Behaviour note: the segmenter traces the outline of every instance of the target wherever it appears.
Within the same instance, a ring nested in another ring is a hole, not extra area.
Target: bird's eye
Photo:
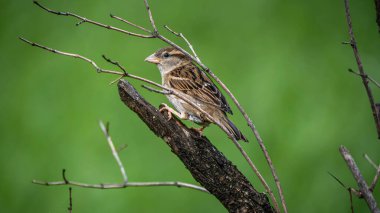
[[[167,58],[171,55],[168,53],[164,53],[163,57],[166,58]]]

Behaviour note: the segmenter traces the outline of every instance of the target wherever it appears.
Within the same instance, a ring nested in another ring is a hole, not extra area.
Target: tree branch
[[[378,209],[376,201],[373,196],[371,191],[370,191],[368,186],[363,177],[353,158],[346,147],[342,146],[341,146],[339,150],[342,156],[346,162],[357,183],[362,196],[366,201],[372,213],[380,213],[380,210]]]
[[[351,69],[348,69],[349,72],[361,77],[365,77],[366,78],[373,83],[376,87],[380,88],[380,84],[378,82],[368,75],[364,75],[364,76],[359,73],[358,73]]]
[[[369,188],[370,191],[373,192],[376,185],[379,179],[380,175],[380,166],[374,163],[370,157],[366,154],[364,154],[364,156],[372,166],[376,169],[376,173],[371,184]]]
[[[376,106],[372,92],[371,88],[369,86],[369,81],[363,67],[363,65],[361,61],[354,34],[352,26],[351,14],[350,13],[349,0],[344,0],[345,6],[345,11],[349,34],[350,38],[350,42],[349,43],[353,50],[354,55],[356,60],[359,72],[369,100],[371,109],[372,111],[373,118],[375,123],[378,137],[379,140],[380,138],[380,121],[378,111],[376,110]]]
[[[177,124],[178,121],[173,119],[169,120],[154,107],[143,99],[136,90],[125,80],[120,80],[118,86],[121,99],[128,107],[138,115],[155,134],[163,139],[170,147],[173,153],[177,155],[191,173],[193,177],[211,193],[231,212],[274,212],[265,194],[260,193],[255,190],[243,174],[212,145],[206,137],[202,137],[196,132],[182,125]]]
[[[111,189],[131,187],[139,187],[162,186],[171,186],[188,188],[205,192],[209,193],[205,188],[191,184],[176,181],[168,182],[129,182],[123,165],[122,164],[117,152],[114,146],[111,138],[109,134],[109,125],[105,126],[101,121],[100,123],[100,127],[105,136],[110,147],[113,155],[118,164],[123,177],[123,183],[119,184],[113,184],[115,183],[107,184],[92,184],[82,183],[74,181],[70,181],[66,176],[66,171],[64,168],[62,171],[62,177],[63,181],[57,181],[49,182],[37,180],[33,180],[32,183],[42,185],[49,186],[64,185],[68,185],[81,187],[86,188],[107,189]]]
[[[42,5],[38,2],[37,1],[33,1],[33,3],[37,5],[37,6],[50,13],[63,16],[70,16],[76,18],[80,20],[81,21],[76,24],[78,26],[83,23],[87,22],[104,28],[115,31],[120,32],[125,34],[142,38],[155,38],[151,35],[145,35],[134,33],[118,28],[108,25],[103,24],[86,18],[73,13],[68,12],[64,12],[56,11],[50,9]]]
[[[68,209],[69,213],[72,213],[73,206],[72,208],[73,205],[72,204],[72,189],[73,188],[69,187],[69,205]]]
[[[109,134],[109,123],[107,123],[107,128],[101,120],[99,123],[101,129],[104,134],[109,145],[112,153],[120,169],[123,179],[124,183],[126,183],[128,182],[128,178],[123,165],[120,159],[117,151],[116,150],[111,138]]]

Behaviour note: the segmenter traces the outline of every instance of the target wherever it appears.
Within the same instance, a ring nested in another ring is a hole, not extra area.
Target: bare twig
[[[108,25],[103,24],[86,18],[73,13],[68,12],[64,12],[56,11],[50,9],[42,5],[38,2],[37,1],[33,1],[34,5],[35,4],[44,10],[50,13],[58,15],[75,17],[81,21],[76,24],[77,26],[79,25],[86,22],[111,30],[123,33],[129,35],[138,37],[143,38],[155,38],[151,35],[145,35],[134,33],[118,28]]]
[[[182,33],[178,33],[174,31],[166,25],[164,25],[165,28],[172,33],[177,36],[182,38],[186,43],[192,52],[196,60],[197,59],[199,62],[200,60],[200,59],[197,55],[192,45]]]
[[[380,88],[380,84],[378,82],[368,75],[367,74],[363,76],[362,74],[358,73],[351,69],[348,69],[349,72],[354,74],[358,76],[360,76],[366,78],[373,83],[376,87]]]
[[[372,182],[369,188],[369,190],[373,192],[378,181],[380,176],[380,165],[376,171],[376,173]]]
[[[155,24],[155,22],[153,18],[152,13],[150,9],[150,7],[147,1],[148,0],[144,0],[145,5],[148,13],[150,22],[153,28],[153,32],[152,35],[155,36],[155,34],[158,34],[158,30]]]
[[[376,169],[376,173],[371,184],[369,188],[370,191],[373,192],[376,185],[379,179],[380,175],[380,166],[374,163],[370,157],[366,154],[364,154],[364,156],[372,166]]]
[[[74,181],[71,181],[66,178],[66,171],[64,168],[62,171],[62,175],[63,181],[57,181],[49,182],[37,180],[33,180],[32,183],[36,184],[49,186],[60,185],[68,185],[81,187],[86,188],[107,189],[111,189],[131,187],[138,187],[161,186],[171,186],[188,188],[209,193],[205,188],[191,184],[180,182],[174,181],[170,182],[129,182],[124,168],[119,158],[110,136],[109,135],[109,131],[108,126],[105,126],[101,121],[100,124],[101,129],[106,137],[112,152],[120,168],[121,172],[123,176],[123,183],[119,184],[112,183],[110,184],[92,184],[82,183]]]
[[[148,86],[144,85],[141,85],[142,87],[152,92],[153,92],[161,94],[168,95],[172,94],[172,92],[170,91],[161,90],[157,90]]]
[[[350,38],[350,42],[349,43],[353,50],[354,55],[356,60],[359,72],[369,100],[371,109],[372,110],[373,118],[375,122],[378,138],[379,140],[380,138],[380,121],[379,117],[378,112],[376,109],[376,107],[373,95],[370,87],[369,86],[369,81],[363,67],[362,61],[361,61],[354,34],[352,26],[351,14],[350,13],[349,0],[344,0],[345,6],[345,11],[349,34]]]
[[[128,24],[129,25],[130,25],[146,32],[150,34],[152,33],[151,31],[146,29],[143,27],[133,23],[120,17],[116,16],[112,14],[110,14],[110,17],[123,22]]]
[[[380,213],[380,210],[378,209],[376,201],[373,196],[371,191],[369,190],[368,186],[363,177],[353,158],[346,147],[342,146],[341,146],[339,150],[342,156],[346,162],[355,179],[358,184],[358,186],[363,197],[366,201],[372,213]]]
[[[72,189],[73,188],[69,187],[69,205],[68,209],[69,213],[72,213],[72,208],[73,210],[72,205],[73,207],[72,202]]]
[[[54,53],[62,55],[80,59],[85,61],[89,63],[95,68],[98,73],[104,73],[120,75],[124,75],[124,73],[119,72],[115,71],[102,69],[93,61],[87,58],[77,54],[69,53],[60,51],[44,46],[41,45],[30,41],[24,38],[20,37],[19,38],[19,39],[33,46],[35,46],[48,51]]]
[[[354,213],[354,209],[352,195],[352,191],[351,190],[347,190],[349,191],[350,205],[351,213]]]
[[[364,156],[371,165],[377,170],[379,166],[375,163],[374,162],[367,154],[364,154]]]
[[[108,59],[104,54],[102,55],[103,59],[104,59],[108,62],[114,65],[115,65],[120,68],[123,72],[126,77],[128,74],[125,68],[121,65],[120,64],[120,63],[116,61],[112,61],[109,57]]]
[[[191,184],[176,181],[160,182],[128,182],[127,184],[123,183],[118,184],[114,183],[106,184],[92,184],[82,183],[74,181],[68,181],[67,183],[64,181],[57,181],[49,182],[37,180],[35,180],[31,181],[35,184],[42,185],[50,186],[63,185],[68,185],[80,187],[84,188],[105,189],[114,189],[132,187],[140,187],[161,186],[171,186],[188,188],[208,193],[208,191],[202,187]]]
[[[117,151],[116,150],[111,138],[109,134],[109,128],[107,128],[106,127],[102,121],[99,121],[99,124],[101,129],[104,134],[109,145],[112,153],[120,169],[123,179],[124,183],[127,183],[128,181],[128,177],[125,171],[125,169],[120,159]],[[108,125],[106,126],[108,127]]]

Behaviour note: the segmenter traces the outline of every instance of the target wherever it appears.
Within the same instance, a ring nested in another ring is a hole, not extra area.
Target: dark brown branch
[[[178,121],[174,119],[168,121],[166,116],[160,113],[157,109],[147,102],[139,94],[127,81],[121,80],[119,83],[119,93],[122,101],[143,120],[146,124],[155,134],[163,139],[170,147],[173,153],[177,155],[191,173],[193,177],[211,193],[231,212],[274,212],[266,195],[256,191],[244,175],[211,144],[206,137],[200,137],[198,133],[182,125],[177,124]]]
[[[379,140],[380,138],[380,121],[378,113],[372,92],[372,91],[369,85],[369,81],[365,72],[363,66],[359,53],[352,26],[351,14],[350,13],[349,0],[344,0],[345,6],[345,11],[349,34],[350,38],[350,42],[349,43],[353,50],[354,55],[356,60],[359,72],[369,100],[371,109],[372,110],[373,118],[375,122],[378,138]]]
[[[376,200],[374,199],[373,195],[363,177],[353,158],[346,147],[342,146],[341,146],[339,150],[342,156],[346,162],[358,185],[361,194],[367,203],[372,213],[380,213],[380,211],[377,206]]]

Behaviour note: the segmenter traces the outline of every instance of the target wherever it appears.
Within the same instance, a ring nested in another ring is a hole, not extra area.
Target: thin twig
[[[110,136],[109,135],[109,130],[108,125],[106,126],[100,121],[100,126],[102,130],[105,135],[110,146],[113,154],[119,166],[124,178],[124,182],[120,184],[110,183],[112,184],[92,184],[82,183],[74,181],[71,181],[66,178],[65,169],[62,170],[62,175],[63,181],[57,181],[49,182],[37,180],[33,180],[32,183],[40,185],[52,186],[59,185],[68,185],[81,187],[86,188],[107,189],[111,189],[131,187],[138,187],[161,186],[172,186],[188,188],[193,189],[200,191],[209,193],[205,188],[191,184],[180,182],[175,181],[169,182],[128,182],[128,181],[123,165],[122,165],[114,146]]]
[[[380,175],[380,165],[377,170],[373,180],[369,188],[369,190],[373,192],[379,179]]]
[[[374,162],[367,154],[364,154],[364,156],[371,165],[377,170],[379,166],[375,163]]]
[[[366,154],[364,154],[364,156],[371,165],[376,169],[376,173],[372,182],[369,188],[371,192],[372,191],[373,192],[376,185],[379,179],[380,175],[380,165],[378,165],[372,161],[372,159]]]
[[[103,59],[104,59],[108,62],[114,65],[115,65],[120,68],[123,72],[126,77],[128,74],[125,68],[121,65],[120,64],[120,63],[116,61],[112,61],[109,57],[108,59],[104,54],[102,55]]]
[[[152,92],[158,93],[160,94],[169,95],[173,93],[171,91],[167,91],[163,90],[164,91],[160,90],[157,90],[148,86],[144,85],[141,85],[142,87]]]
[[[349,192],[351,196],[353,192],[357,197],[361,198],[363,197],[361,193],[361,192],[351,187],[347,187],[343,182],[334,175],[332,173],[328,172],[328,174],[332,177],[344,188],[349,191]]]
[[[146,32],[150,34],[152,33],[151,31],[146,29],[143,27],[133,23],[120,17],[116,16],[112,14],[110,14],[110,17],[123,22],[128,24],[129,25],[130,25]]]
[[[69,53],[61,51],[56,50],[30,41],[22,37],[19,37],[19,39],[33,46],[35,46],[48,51],[54,53],[71,57],[77,58],[85,61],[89,63],[95,68],[98,73],[106,73],[120,75],[124,75],[124,73],[119,72],[115,71],[102,69],[93,61],[89,59],[78,54]]]
[[[352,47],[353,51],[357,64],[359,72],[369,100],[371,109],[372,111],[373,118],[375,123],[378,137],[379,140],[380,138],[380,121],[378,113],[376,109],[375,101],[370,87],[369,86],[369,81],[363,67],[362,61],[361,61],[358,49],[353,30],[349,4],[349,0],[344,0],[346,17],[350,39],[350,46]]]
[[[353,199],[352,196],[352,192],[349,188],[348,193],[349,191],[350,205],[351,213],[354,213]]]
[[[378,209],[376,201],[373,196],[371,191],[369,190],[368,186],[363,177],[353,158],[346,147],[342,146],[339,149],[339,150],[346,163],[354,177],[357,183],[361,193],[366,201],[372,213],[380,213],[380,210]]]
[[[124,183],[128,183],[128,177],[125,171],[125,169],[121,161],[117,151],[116,150],[111,138],[109,134],[109,129],[107,128],[106,127],[102,121],[99,121],[99,124],[101,129],[105,136],[110,148],[111,148],[111,151],[120,169],[123,179]]]
[[[349,72],[354,74],[358,76],[364,77],[366,78],[373,83],[376,87],[380,88],[380,84],[378,82],[368,75],[367,74],[363,76],[362,74],[358,73],[351,69],[348,69]]]
[[[150,7],[147,1],[148,0],[144,0],[144,1],[146,8],[146,9],[148,13],[150,22],[153,28],[153,36],[155,36],[155,34],[158,34],[158,30],[155,24],[155,22],[153,18],[152,13],[150,9]]]
[[[76,24],[77,26],[79,25],[86,22],[105,28],[111,30],[123,33],[129,35],[138,37],[143,38],[155,38],[151,35],[147,35],[139,34],[131,32],[118,28],[108,25],[103,24],[86,18],[73,13],[68,12],[64,12],[56,11],[50,9],[42,5],[37,1],[33,1],[34,5],[35,4],[44,10],[50,13],[58,15],[75,17],[81,21]]]
[[[128,182],[127,184],[123,183],[118,184],[114,183],[104,184],[92,184],[82,183],[74,181],[68,181],[67,183],[64,181],[57,181],[49,182],[37,180],[33,180],[32,183],[40,185],[52,186],[63,185],[68,185],[80,187],[84,188],[105,189],[115,189],[131,187],[140,187],[161,186],[169,186],[182,187],[196,190],[204,192],[209,193],[207,190],[202,187],[191,184],[180,182],[175,181],[161,182]]]
[[[200,59],[197,55],[192,45],[182,33],[178,33],[174,31],[166,25],[164,25],[165,28],[172,33],[177,36],[182,38],[186,43],[192,52],[195,58],[199,61],[200,61]]]
[[[68,209],[69,213],[72,213],[73,206],[72,208],[73,205],[72,204],[72,189],[73,188],[69,187],[69,205]]]

